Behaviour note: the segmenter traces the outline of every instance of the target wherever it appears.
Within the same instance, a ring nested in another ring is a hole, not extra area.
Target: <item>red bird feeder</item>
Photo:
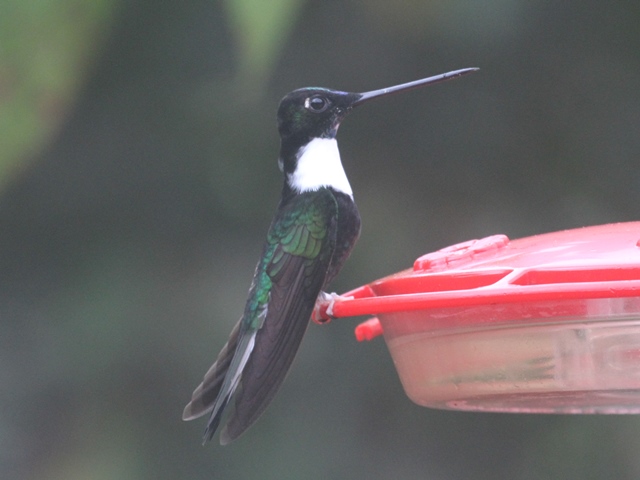
[[[410,269],[373,282],[345,294],[333,303],[332,318],[362,315],[377,315],[356,328],[357,339],[370,339],[383,333],[406,393],[416,403],[427,407],[476,411],[550,413],[640,413],[640,221],[590,227],[546,234],[510,241],[504,234],[458,244],[418,258]],[[320,316],[325,319],[327,305],[320,309]]]

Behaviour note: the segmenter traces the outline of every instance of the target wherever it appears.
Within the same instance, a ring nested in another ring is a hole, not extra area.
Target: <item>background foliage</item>
[[[341,152],[365,223],[361,240],[334,288],[341,292],[409,266],[418,255],[461,241],[503,232],[512,238],[577,226],[638,219],[640,93],[640,10],[636,2],[571,1],[560,3],[493,0],[487,2],[347,0],[259,2],[255,0],[187,0],[182,2],[57,0],[3,0],[0,9],[0,479],[66,479],[424,478],[439,479],[639,478],[640,421],[635,417],[524,416],[433,411],[413,405],[404,395],[383,341],[355,344],[352,319],[311,327],[290,376],[266,414],[242,439],[228,447],[199,446],[204,422],[182,423],[180,413],[241,312],[254,265],[280,191],[274,116],[280,97],[295,88],[312,84],[360,92],[467,66],[483,68],[471,77],[365,106],[346,121],[340,131]]]

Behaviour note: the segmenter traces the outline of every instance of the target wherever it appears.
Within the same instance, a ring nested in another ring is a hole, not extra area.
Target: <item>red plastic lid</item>
[[[413,268],[375,281],[345,294],[333,304],[331,318],[439,308],[569,299],[628,297],[640,296],[640,221],[581,228],[534,236],[511,241],[502,234],[462,243],[422,256],[415,261]],[[375,318],[359,326],[356,335],[361,339],[370,339],[383,331]],[[330,318],[326,313],[327,304],[320,309],[319,317],[326,320]]]

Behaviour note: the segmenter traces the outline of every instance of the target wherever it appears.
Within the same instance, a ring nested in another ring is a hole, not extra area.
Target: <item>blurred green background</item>
[[[484,2],[412,0],[226,1],[0,0],[0,479],[391,479],[640,479],[640,420],[636,417],[499,415],[435,411],[415,406],[405,397],[383,340],[357,345],[352,332],[358,320],[340,320],[323,327],[311,326],[290,375],[268,411],[247,434],[231,446],[199,445],[205,421],[181,422],[181,412],[242,311],[246,293],[281,187],[275,114],[280,97],[294,88],[315,85],[354,91],[375,89],[463,67],[481,67],[481,72],[453,82],[368,104],[347,119],[340,131],[341,153],[364,221],[361,241],[332,289],[344,291],[406,267],[421,254],[465,240],[503,232],[512,238],[572,227],[638,219],[640,94],[640,7],[638,2],[489,0]]]

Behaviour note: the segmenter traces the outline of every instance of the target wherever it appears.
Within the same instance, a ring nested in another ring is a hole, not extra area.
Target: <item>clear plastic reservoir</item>
[[[422,332],[406,333],[394,328],[409,320],[406,316],[399,322],[386,315],[381,317],[386,341],[406,393],[415,402],[424,406],[462,410],[543,413],[640,413],[640,298],[630,299],[596,299],[570,302],[573,307],[583,306],[587,315],[574,317],[516,319],[488,324],[456,326],[455,319],[460,316],[459,309],[439,309],[429,312],[434,325],[441,325],[445,319],[453,319],[451,328],[436,328]],[[464,316],[477,314],[485,319],[489,307],[495,315],[496,307],[481,306],[465,310]],[[567,304],[558,306],[560,310],[566,310]]]

